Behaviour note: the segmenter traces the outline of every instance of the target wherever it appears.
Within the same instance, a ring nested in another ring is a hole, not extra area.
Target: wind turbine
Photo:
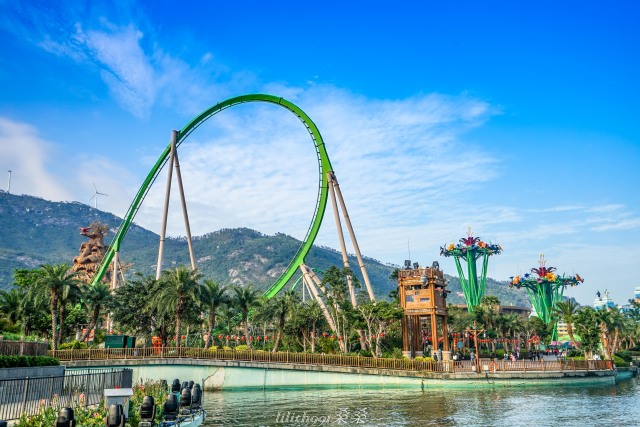
[[[93,184],[95,192],[94,194],[89,201],[94,200],[94,208],[97,209],[97,203],[98,197],[96,196],[101,195],[108,196],[107,194],[99,192],[94,182]]]

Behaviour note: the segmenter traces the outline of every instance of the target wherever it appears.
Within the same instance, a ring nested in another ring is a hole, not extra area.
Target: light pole
[[[475,371],[480,374],[480,354],[478,344],[478,336],[480,332],[485,332],[485,330],[478,330],[477,327],[476,320],[473,323],[473,330],[470,326],[466,328],[467,335],[473,335],[475,351],[476,351],[475,367]]]

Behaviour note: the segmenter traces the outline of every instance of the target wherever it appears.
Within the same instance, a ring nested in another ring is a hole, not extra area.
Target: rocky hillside
[[[17,268],[33,268],[46,263],[71,262],[85,238],[77,230],[97,220],[110,225],[112,232],[105,241],[109,241],[122,219],[79,202],[53,202],[26,195],[15,195],[0,191],[0,289],[11,287],[13,270]],[[197,266],[206,277],[228,283],[242,285],[250,283],[263,290],[271,285],[292,259],[301,242],[286,234],[266,235],[254,230],[241,228],[237,229],[224,229],[194,238],[194,249],[197,259]],[[127,274],[138,272],[151,275],[155,270],[159,235],[132,224],[122,246],[121,258],[132,265]],[[385,297],[397,286],[389,277],[395,266],[364,257],[365,263],[377,297]],[[334,249],[315,246],[307,257],[307,264],[323,271],[332,265],[342,266],[340,253]],[[487,293],[497,296],[504,304],[519,305],[530,305],[523,291],[509,290],[506,284],[488,279]],[[189,264],[186,239],[167,239],[165,243],[165,267]],[[451,293],[449,301],[455,304],[464,303],[459,282],[456,277],[449,277]],[[350,265],[357,266],[357,261],[353,258]]]

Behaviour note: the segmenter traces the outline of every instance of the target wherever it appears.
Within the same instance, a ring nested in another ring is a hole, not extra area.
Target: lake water
[[[344,425],[367,426],[519,426],[543,427],[548,426],[640,426],[640,381],[636,378],[621,381],[614,385],[551,387],[419,390],[411,389],[330,389],[205,392],[205,406],[208,412],[206,426],[330,426]]]

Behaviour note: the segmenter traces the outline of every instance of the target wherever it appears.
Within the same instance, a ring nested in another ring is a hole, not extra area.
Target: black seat
[[[172,394],[174,392],[179,393],[181,389],[180,383],[179,379],[174,379],[172,383],[171,390]]]
[[[191,392],[188,388],[184,388],[181,392],[180,399],[180,407],[183,408],[188,408],[191,406],[192,400]]]
[[[109,408],[106,421],[106,427],[124,427],[125,423],[125,418],[122,405],[120,404],[112,404]]]
[[[153,421],[155,417],[156,412],[156,408],[154,398],[151,396],[147,395],[143,397],[143,399],[140,408],[140,419],[143,421]]]
[[[67,407],[60,409],[56,422],[55,427],[75,427],[76,423],[74,415],[74,410]],[[6,423],[5,426],[6,427]]]
[[[194,408],[194,407],[198,408],[201,406],[202,402],[202,392],[199,386],[193,388],[191,395],[191,407]]]
[[[178,412],[178,402],[176,394],[169,394],[163,406],[164,410],[164,416],[165,420],[175,420]]]
[[[189,381],[188,384],[188,388],[191,390],[192,389],[194,385],[194,381]]]

